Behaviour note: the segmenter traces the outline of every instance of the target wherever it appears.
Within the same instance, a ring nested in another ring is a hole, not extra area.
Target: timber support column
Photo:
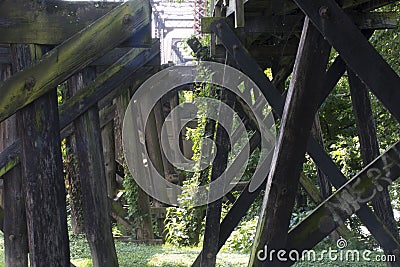
[[[110,208],[108,203],[105,170],[99,116],[99,111],[97,106],[93,106],[86,112],[75,120],[74,124],[76,132],[75,132],[79,171],[82,195],[82,202],[86,235],[91,251],[93,263],[94,267],[113,266],[118,266],[118,262],[113,238],[111,229]],[[95,69],[86,68],[80,75],[77,85],[80,89],[84,84],[92,81],[95,77]]]
[[[271,260],[267,251],[273,250],[278,251],[285,248],[290,219],[298,187],[300,175],[312,124],[319,105],[320,95],[329,55],[330,47],[316,28],[312,26],[310,20],[306,18],[298,50],[293,74],[285,104],[280,132],[272,161],[271,168],[268,178],[265,195],[250,260],[250,266],[280,266],[280,262],[275,253]],[[260,250],[262,256],[268,255],[265,259],[259,255]]]
[[[25,199],[23,189],[22,180],[21,165],[19,164],[7,173],[3,175],[3,196],[4,218],[3,232],[4,234],[4,250],[5,266],[10,267],[23,267],[28,266],[28,242],[25,209]],[[2,150],[13,144],[17,140],[18,136],[17,129],[18,129],[16,115],[14,115],[0,124],[0,135],[2,138],[0,141],[0,149]],[[1,80],[5,80],[11,76],[11,66],[4,65],[1,69]]]
[[[65,185],[62,170],[62,158],[61,154],[57,97],[55,88],[25,107],[17,113],[17,120],[21,142],[21,162],[23,177],[23,187],[25,191],[26,214],[29,243],[29,254],[30,266],[70,266],[69,245],[67,225]],[[29,57],[37,61],[42,55],[42,50],[39,46],[30,45],[30,51],[23,47],[17,53],[20,68],[27,67],[30,63]],[[35,76],[25,81],[25,89],[29,91],[35,84]]]

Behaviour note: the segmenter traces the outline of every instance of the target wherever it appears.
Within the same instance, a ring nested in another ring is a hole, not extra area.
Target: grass
[[[116,241],[115,245],[117,250],[119,265],[122,267],[186,267],[191,265],[199,253],[202,248],[196,247],[178,247],[170,245],[146,245],[131,243]],[[88,267],[92,266],[89,247],[83,236],[75,236],[70,238],[71,262],[78,267]],[[247,266],[249,254],[223,252],[218,254],[217,262],[217,266],[222,267],[242,267]],[[3,235],[0,233],[0,267],[4,266],[4,248]]]
[[[145,245],[116,241],[116,246],[120,267],[186,267],[191,265],[196,258],[200,251],[200,247],[178,247],[170,245]],[[75,236],[70,239],[71,257],[71,262],[80,267],[87,267],[92,266],[90,255],[90,251],[87,243],[83,236]],[[362,261],[359,262],[333,261],[326,257],[321,261],[309,262],[302,261],[295,264],[296,267],[327,266],[364,266],[368,267],[383,266],[387,265],[382,262],[378,262],[374,261],[376,255],[382,255],[382,253],[376,252],[372,252],[370,256],[372,262]],[[217,261],[217,266],[222,267],[243,267],[248,265],[249,254],[228,252],[224,250],[218,254]],[[4,266],[4,248],[3,235],[0,233],[0,266]]]

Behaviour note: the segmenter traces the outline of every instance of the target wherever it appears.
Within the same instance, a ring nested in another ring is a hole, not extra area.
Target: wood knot
[[[15,239],[15,235],[9,235],[9,239],[10,241],[14,241]]]
[[[207,258],[211,259],[213,256],[213,254],[212,253],[208,253],[207,256]]]
[[[280,195],[284,195],[283,196],[288,194],[288,189],[285,187],[282,188],[280,193],[282,194]]]

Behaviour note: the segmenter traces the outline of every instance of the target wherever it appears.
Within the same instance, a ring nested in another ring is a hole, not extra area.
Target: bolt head
[[[325,6],[322,6],[319,10],[319,15],[323,18],[328,18],[329,16],[329,8]]]

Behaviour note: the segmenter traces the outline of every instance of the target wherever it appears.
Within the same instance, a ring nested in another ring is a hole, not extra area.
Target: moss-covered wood
[[[14,0],[5,0],[0,2],[0,43],[23,43],[27,44],[31,43],[42,44],[59,44],[107,13],[119,5],[119,3],[105,2],[73,2],[50,0],[52,1],[36,1]]]
[[[65,187],[62,169],[62,160],[60,144],[57,95],[56,89],[54,88],[49,92],[43,95],[17,113],[17,120],[21,144],[22,181],[25,195],[25,205],[28,233],[30,266],[70,266],[69,245],[67,223]],[[34,61],[42,56],[42,48],[37,46],[31,46],[27,52],[23,46],[18,53],[21,59],[19,68],[28,66],[30,56]]]
[[[139,34],[145,34],[142,30],[148,26],[150,22],[150,11],[149,2],[145,0],[136,0],[127,2],[113,10],[45,55],[41,61],[33,66],[17,74],[0,84],[0,121],[5,119],[17,111],[53,88],[65,80],[73,74],[80,70],[128,38]]]
[[[110,67],[102,73],[91,83],[72,97],[64,104],[60,107],[60,124],[62,129],[66,126],[81,114],[95,104],[104,97],[141,67],[153,58],[158,52],[157,50],[158,46],[154,46],[150,49],[140,48],[134,48],[127,52],[126,54]]]

